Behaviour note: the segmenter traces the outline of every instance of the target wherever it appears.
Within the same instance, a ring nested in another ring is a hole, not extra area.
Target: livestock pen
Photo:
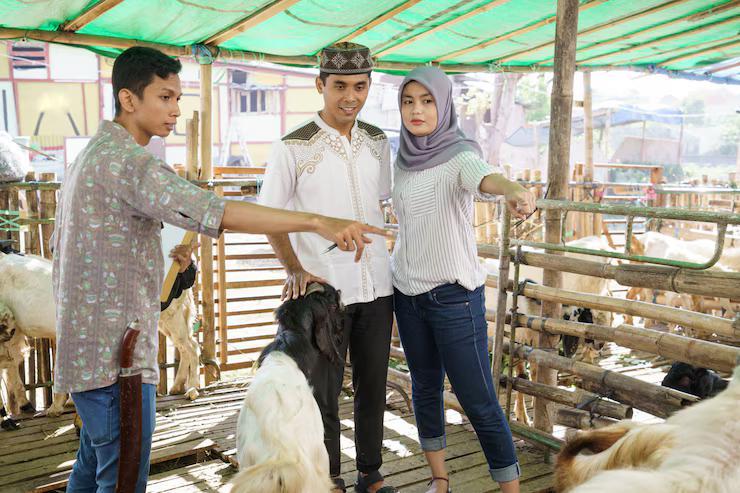
[[[616,1],[501,2],[384,1],[367,4],[288,0],[247,2],[250,8],[176,1],[154,16],[136,2],[103,0],[80,7],[78,2],[58,2],[51,19],[29,2],[10,2],[2,7],[1,39],[27,39],[106,49],[112,56],[133,45],[153,46],[172,56],[195,57],[200,64],[201,109],[188,123],[188,154],[183,176],[227,195],[253,196],[264,168],[213,167],[213,115],[212,64],[220,60],[268,62],[313,67],[318,48],[339,38],[377,45],[377,69],[397,73],[432,61],[449,72],[554,72],[547,181],[536,171],[522,178],[538,191],[541,222],[512,225],[504,214],[502,234],[494,234],[495,211],[489,206],[477,205],[479,256],[499,258],[501,271],[487,281],[501,293],[489,299],[490,343],[503,406],[512,390],[534,396],[534,427],[512,422],[513,432],[526,441],[518,443],[523,491],[546,491],[552,487],[550,452],[559,449],[565,429],[600,426],[630,415],[655,422],[697,398],[657,385],[671,359],[728,372],[738,361],[739,321],[642,302],[569,291],[561,282],[563,272],[601,277],[618,283],[698,296],[738,299],[739,273],[695,270],[687,266],[654,266],[592,262],[555,253],[566,240],[602,233],[601,215],[622,216],[626,261],[642,261],[629,255],[631,218],[661,218],[660,206],[715,208],[705,214],[683,210],[662,218],[685,225],[697,220],[714,225],[709,233],[724,241],[723,226],[737,226],[736,185],[705,190],[706,204],[700,201],[703,192],[678,190],[661,184],[657,172],[651,177],[658,196],[649,198],[655,208],[599,205],[591,190],[610,185],[593,183],[593,158],[577,168],[569,190],[570,136],[574,73],[623,68],[732,82],[694,70],[736,53],[737,2],[655,2],[645,5]],[[202,237],[199,258],[201,276],[196,288],[201,320],[198,337],[205,358],[217,358],[224,375],[206,367],[202,393],[195,401],[164,395],[159,398],[150,491],[228,491],[227,480],[234,475],[235,419],[249,379],[237,371],[248,369],[276,330],[270,312],[277,306],[284,275],[264,237],[226,233],[217,243]],[[76,440],[70,412],[58,417],[21,417],[21,429],[0,434],[0,491],[51,491],[63,489],[75,455]],[[406,397],[410,380],[402,365],[403,351],[394,347],[385,427],[384,472],[402,491],[423,491],[428,478]],[[48,240],[53,224],[55,183],[29,176],[27,183],[0,184],[0,208],[7,235],[17,248],[49,258]],[[452,392],[446,393],[450,475],[457,492],[496,491],[488,476],[483,456]],[[692,328],[701,338],[625,324],[614,327],[560,320],[562,304],[637,316]],[[38,407],[49,405],[53,365],[52,344],[38,340],[25,363],[26,388]],[[612,341],[598,366],[555,355],[558,334]],[[342,398],[344,476],[351,485],[354,475],[351,387]],[[518,275],[508,284],[511,258],[516,266],[538,267],[544,270],[542,286],[520,286]],[[536,382],[523,381],[508,371],[517,357],[541,366]],[[542,301],[542,313],[507,312],[506,297],[515,305],[522,295]],[[525,326],[541,334],[532,348],[517,343],[515,332]],[[160,21],[166,14],[190,28],[163,36]],[[164,370],[177,366],[177,355],[161,343],[160,366]],[[264,44],[265,32],[294,32],[289,41]],[[519,250],[517,243],[534,239],[543,251]],[[338,12],[352,18],[352,24],[334,25]],[[460,28],[475,29],[473,39],[455,34]],[[165,394],[170,371],[164,371],[160,391]],[[129,29],[134,18],[142,20],[137,31]],[[577,46],[578,35],[589,41],[588,46]],[[542,231],[521,241],[527,230]],[[563,383],[577,383],[582,389],[568,389]],[[301,15],[313,16],[311,22],[301,22]],[[680,198],[662,200],[668,193]],[[294,44],[313,39],[307,46]]]

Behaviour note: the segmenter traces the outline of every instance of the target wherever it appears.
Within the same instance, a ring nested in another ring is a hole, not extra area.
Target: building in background
[[[27,137],[34,148],[57,159],[45,163],[41,156],[36,156],[34,163],[37,171],[63,171],[63,163],[71,161],[96,131],[101,120],[114,118],[114,105],[111,77],[113,60],[85,49],[38,42],[8,42],[0,42],[0,128],[17,137]],[[322,107],[323,101],[315,87],[316,70],[264,64],[216,62],[213,68],[213,149],[214,165],[265,165],[272,142],[291,129],[309,118]],[[162,143],[152,143],[152,150],[171,164],[185,163],[185,123],[200,106],[199,66],[194,61],[183,58],[181,112],[175,131]],[[400,124],[396,97],[397,77],[375,73],[368,102],[361,118],[385,129],[397,129]]]

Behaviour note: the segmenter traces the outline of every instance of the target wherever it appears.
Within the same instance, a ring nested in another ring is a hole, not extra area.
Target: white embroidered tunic
[[[383,131],[362,121],[356,121],[351,131],[349,140],[324,122],[318,114],[314,118],[301,125],[274,144],[259,198],[259,203],[267,206],[290,209],[355,220],[383,228],[384,222],[378,201],[388,199],[391,193],[391,174],[389,141]],[[327,253],[323,253],[332,243],[315,234],[298,233],[290,235],[292,246],[305,270],[326,279],[341,292],[344,305],[369,302],[379,297],[392,295],[392,289],[389,256],[384,238],[373,235],[373,243],[367,247],[360,262],[354,263],[354,252],[344,252],[336,248]]]

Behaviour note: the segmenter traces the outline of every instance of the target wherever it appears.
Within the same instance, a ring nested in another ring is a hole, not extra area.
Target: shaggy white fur
[[[52,264],[49,260],[33,255],[0,254],[0,277],[3,281],[0,285],[0,303],[4,303],[14,313],[17,331],[29,337],[56,339],[56,330],[55,325],[56,307],[52,285]],[[185,393],[186,397],[192,400],[198,396],[199,378],[198,370],[199,360],[199,346],[192,334],[192,328],[195,312],[192,290],[188,289],[178,298],[174,300],[161,316],[159,331],[172,340],[176,348],[180,351],[181,361],[171,393]],[[8,368],[8,390],[13,396],[19,407],[28,404],[21,378],[15,364]],[[50,416],[59,416],[64,410],[68,395],[55,393],[52,405],[44,413]],[[19,364],[23,356],[16,352],[14,357]]]
[[[55,339],[55,305],[51,279],[52,265],[50,261],[41,257],[30,255],[23,256],[11,254],[5,255],[0,253],[0,279],[4,279],[0,286],[0,302],[4,303],[13,313],[15,317],[17,332],[29,337]],[[12,357],[18,362],[7,369],[8,390],[19,407],[29,404],[18,369],[18,365],[24,356],[15,350]],[[67,398],[66,394],[55,393],[52,404],[45,413],[51,416],[59,416],[63,411]]]
[[[559,456],[557,473],[562,490],[574,493],[596,493],[639,492],[662,493],[730,493],[738,491],[740,483],[740,380],[740,366],[728,388],[717,396],[677,412],[662,424],[646,425],[623,423],[584,434],[580,439],[598,444],[600,440],[609,446],[609,432],[616,438],[608,448],[591,456]],[[568,486],[585,481],[572,489]]]
[[[329,459],[324,443],[324,433],[321,415],[307,380],[292,358],[281,352],[276,351],[269,354],[263,361],[250,385],[241,409],[237,426],[237,456],[240,466],[240,472],[232,481],[232,493],[318,493],[330,491],[332,484],[329,478]]]

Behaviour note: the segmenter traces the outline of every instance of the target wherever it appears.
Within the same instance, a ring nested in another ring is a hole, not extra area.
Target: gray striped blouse
[[[473,222],[474,199],[495,200],[496,196],[481,193],[478,186],[486,175],[503,172],[500,168],[494,167],[484,161],[473,152],[462,152],[444,164],[422,171],[406,171],[394,166],[393,206],[399,225],[399,233],[391,258],[394,286],[409,297],[427,292],[438,286],[456,282],[469,290],[474,290],[485,282],[487,270],[478,262]]]

